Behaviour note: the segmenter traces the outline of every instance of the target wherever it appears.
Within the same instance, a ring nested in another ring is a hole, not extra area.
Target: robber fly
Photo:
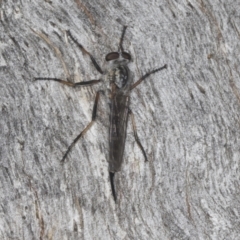
[[[109,137],[109,175],[113,197],[116,203],[116,194],[114,184],[114,174],[119,171],[120,171],[123,160],[124,146],[125,148],[126,133],[128,117],[130,115],[133,127],[134,136],[137,143],[140,148],[145,159],[147,162],[147,157],[144,149],[138,137],[133,112],[129,109],[130,92],[140,84],[144,80],[152,74],[164,69],[168,67],[166,64],[145,74],[137,81],[133,84],[133,77],[127,65],[131,60],[131,55],[123,50],[123,40],[127,26],[124,26],[120,40],[119,47],[117,52],[111,52],[106,55],[105,59],[109,64],[108,70],[103,71],[94,58],[72,35],[69,30],[67,33],[71,40],[80,48],[83,53],[88,55],[97,71],[103,75],[99,80],[93,80],[74,83],[64,80],[56,78],[47,78],[39,77],[34,80],[53,80],[71,87],[86,86],[91,86],[103,82],[108,85],[107,90],[109,92],[110,114]],[[97,112],[97,108],[101,91],[97,91],[92,114],[92,120],[78,136],[73,141],[65,153],[61,161],[63,163],[75,144],[90,128],[96,120]]]

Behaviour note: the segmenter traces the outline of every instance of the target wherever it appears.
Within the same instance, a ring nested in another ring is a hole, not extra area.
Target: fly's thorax
[[[110,89],[110,87],[113,82],[117,87],[117,89],[123,92],[127,91],[128,92],[130,87],[132,83],[132,76],[129,69],[126,65],[120,65],[113,68],[110,68],[107,72],[105,76],[105,80],[108,84]]]

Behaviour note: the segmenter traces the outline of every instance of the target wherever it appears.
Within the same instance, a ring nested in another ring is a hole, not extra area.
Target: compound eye
[[[122,56],[125,60],[126,59],[130,61],[131,59],[131,55],[130,54],[126,52],[122,52]]]
[[[105,58],[107,62],[108,61],[114,60],[119,58],[119,53],[117,52],[112,52],[108,54],[107,54]]]

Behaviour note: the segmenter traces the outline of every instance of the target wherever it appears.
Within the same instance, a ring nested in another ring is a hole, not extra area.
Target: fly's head
[[[127,27],[125,26],[124,26],[122,34],[120,40],[118,51],[114,52],[111,52],[106,55],[105,59],[109,64],[106,76],[107,81],[114,84],[121,93],[128,93],[132,78],[131,79],[131,74],[129,70],[127,65],[131,60],[131,54],[123,50],[123,41],[125,33]]]
[[[106,61],[110,63],[114,66],[120,66],[127,65],[131,60],[131,55],[128,53],[124,51],[119,51],[117,52],[112,52],[107,54],[105,58]]]
[[[120,40],[119,45],[118,51],[116,52],[112,52],[107,54],[105,58],[106,61],[111,63],[109,64],[113,66],[111,67],[126,66],[131,60],[131,55],[127,52],[124,51],[123,45],[123,41],[127,26],[124,26]]]
[[[128,86],[130,83],[131,78],[129,76],[130,73],[128,68],[127,65],[130,61],[131,60],[131,56],[129,53],[120,51],[118,52],[112,52],[107,54],[105,58],[108,63],[109,61],[109,70],[107,73],[107,78],[110,83],[114,83],[117,88],[123,92],[129,88]]]

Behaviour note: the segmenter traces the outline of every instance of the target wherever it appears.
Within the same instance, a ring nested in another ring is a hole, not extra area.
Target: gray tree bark
[[[170,239],[239,239],[240,233],[239,157],[240,143],[239,119],[240,103],[239,59],[240,53],[240,2],[228,0],[138,1],[77,0],[73,1],[8,1],[0,0],[0,89],[1,131],[0,154],[0,239]],[[117,50],[123,25],[128,25],[123,47],[132,54],[133,61],[129,66],[134,75],[135,81],[149,70],[168,64],[168,69],[154,74],[131,93],[131,108],[135,115],[138,133],[149,159],[146,163],[134,139],[131,124],[129,123],[122,171],[116,174],[117,204],[113,202],[108,173],[108,121],[106,97],[101,96],[96,123],[71,151],[65,164],[61,165],[60,161],[67,148],[73,140],[90,121],[95,93],[98,87],[71,88],[56,82],[33,81],[34,77],[56,77],[75,82],[100,78],[100,74],[93,67],[90,60],[65,36],[68,29],[86,49],[93,54],[100,65],[105,68],[104,58],[107,53]]]

